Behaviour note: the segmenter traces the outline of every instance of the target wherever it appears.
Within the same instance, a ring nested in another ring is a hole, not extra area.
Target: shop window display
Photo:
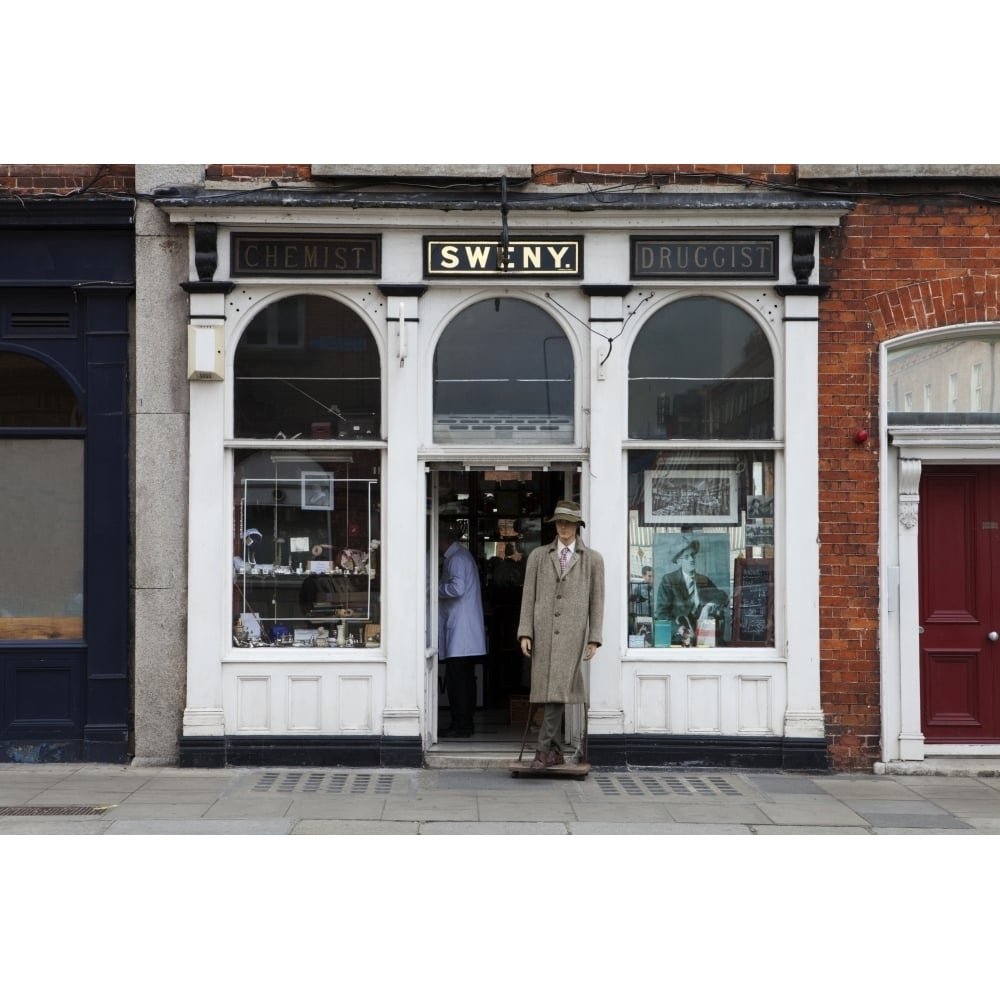
[[[633,648],[712,648],[728,646],[774,646],[775,452],[755,443],[774,437],[774,363],[767,339],[749,315],[730,303],[708,297],[697,297],[670,304],[654,315],[639,334],[630,354],[628,483],[629,515],[628,645]],[[685,441],[712,442],[713,448],[687,446]],[[755,448],[739,447],[740,441],[754,441]]]
[[[379,437],[381,413],[380,365],[376,343],[361,319],[341,303],[314,295],[286,298],[259,313],[244,332],[233,363],[236,383],[234,425],[237,438],[257,439],[257,446],[234,446],[232,545],[233,571],[232,626],[235,646],[273,646],[377,648],[381,645],[381,598],[379,567],[382,446]],[[276,441],[272,447],[259,447],[261,437]]]

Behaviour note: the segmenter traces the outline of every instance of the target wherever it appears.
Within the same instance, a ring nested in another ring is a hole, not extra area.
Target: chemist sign
[[[424,277],[429,278],[456,277],[500,277],[505,279],[541,277],[552,278],[582,278],[582,238],[513,238],[505,243],[498,239],[469,238],[445,239],[424,237]]]

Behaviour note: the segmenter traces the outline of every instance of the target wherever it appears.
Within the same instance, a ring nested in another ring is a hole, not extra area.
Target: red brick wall
[[[0,164],[0,192],[6,194],[39,196],[48,194],[65,195],[74,192],[80,193],[100,191],[122,193],[135,193],[135,170],[133,164],[113,165],[87,164]]]
[[[820,397],[821,685],[833,766],[838,770],[868,770],[879,757],[880,731],[878,528],[878,480],[880,468],[877,434],[881,391],[878,382],[878,343],[906,333],[1000,318],[1000,207],[961,198],[934,196],[909,199],[862,198],[841,227],[824,233],[821,240],[821,280],[832,288],[820,305]],[[853,442],[853,431],[861,426],[872,432],[866,445]]]

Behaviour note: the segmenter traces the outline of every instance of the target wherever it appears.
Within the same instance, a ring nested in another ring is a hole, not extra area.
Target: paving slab
[[[383,816],[385,809],[385,799],[371,796],[296,796],[290,801],[285,815],[301,819],[355,820],[378,821]]]
[[[852,827],[868,825],[866,820],[854,809],[832,797],[820,796],[801,797],[793,802],[786,801],[769,803],[763,802],[758,803],[758,807],[771,823],[782,826]]]
[[[414,835],[419,833],[420,824],[414,821],[355,820],[335,819],[302,819],[297,822],[290,832],[294,835]]]
[[[802,835],[869,836],[873,832],[865,826],[851,826],[791,825],[773,824],[775,825],[753,827],[752,832],[757,835],[787,835],[791,836]]]
[[[532,822],[478,822],[441,821],[420,823],[419,834],[424,835],[527,835],[533,836],[546,835],[568,835],[567,825],[560,823]]]
[[[814,783],[821,793],[827,794],[843,800],[847,798],[854,799],[868,798],[889,799],[917,799],[921,797],[918,791],[891,779],[884,779],[872,776],[861,778],[829,776],[814,778]]]
[[[763,804],[750,802],[730,801],[724,801],[716,803],[668,803],[666,808],[669,815],[678,823],[701,824],[767,824],[771,819],[763,810]],[[631,808],[627,814],[620,815],[623,822],[633,819]]]
[[[36,817],[2,817],[0,821],[0,835],[61,835],[65,836],[86,835],[97,835],[105,833],[111,825],[110,821],[103,819],[76,817],[40,818]]]
[[[453,792],[443,792],[436,795],[418,795],[414,797],[390,796],[385,804],[382,816],[387,820],[477,822],[478,818],[478,805],[475,797]]]
[[[735,824],[712,824],[662,823],[654,822],[644,823],[622,822],[613,823],[591,822],[575,822],[568,825],[570,834],[583,836],[590,835],[666,836],[735,835],[751,835],[752,831],[749,825]]]
[[[287,835],[293,829],[295,820],[254,818],[248,819],[215,820],[207,819],[130,819],[113,821],[106,833],[108,835],[271,835]]]

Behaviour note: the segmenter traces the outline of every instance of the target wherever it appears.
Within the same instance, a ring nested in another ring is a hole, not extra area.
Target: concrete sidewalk
[[[513,777],[503,769],[436,770],[328,769],[292,767],[210,770],[89,764],[0,764],[0,834],[698,834],[988,834],[1000,832],[1000,777],[994,773],[832,775],[673,769],[592,772],[585,780]]]

